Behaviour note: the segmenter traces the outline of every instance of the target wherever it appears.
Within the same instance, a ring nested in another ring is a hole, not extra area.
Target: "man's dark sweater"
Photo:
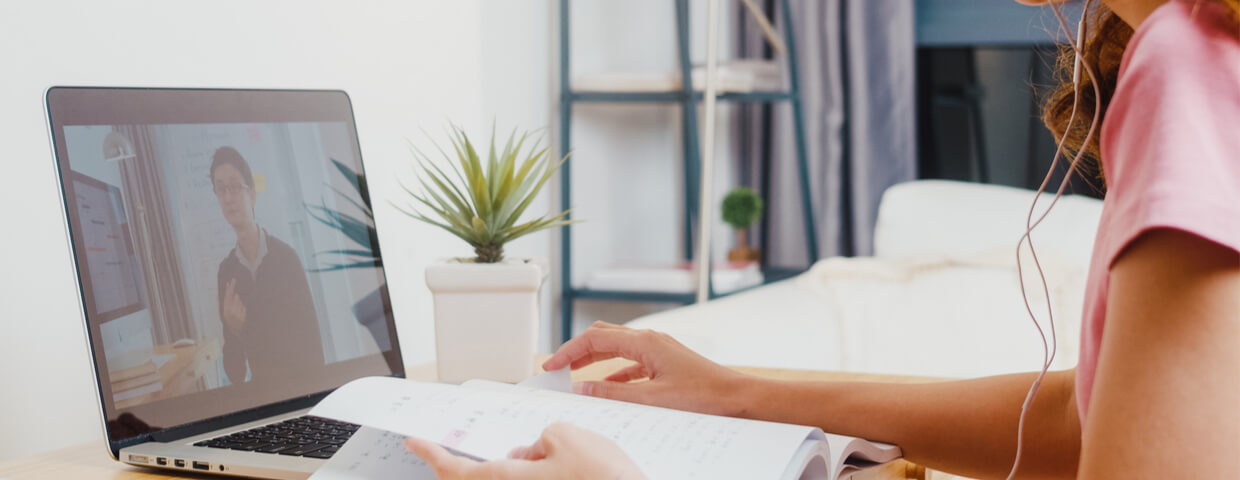
[[[224,323],[223,365],[231,384],[244,383],[248,359],[252,382],[265,382],[294,380],[288,376],[310,374],[324,365],[323,347],[316,313],[305,271],[295,251],[287,244],[261,230],[267,249],[254,273],[238,259],[236,247],[220,264],[218,278],[219,305],[223,324],[224,298],[229,281],[236,280],[234,289],[246,311],[246,321],[240,332],[235,333]]]

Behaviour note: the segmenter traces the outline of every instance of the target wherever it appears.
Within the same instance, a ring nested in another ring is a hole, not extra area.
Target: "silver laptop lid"
[[[47,92],[47,106],[85,320],[111,451],[150,439],[177,438],[303,407],[350,379],[370,375],[404,375],[350,102],[342,91],[155,89],[55,87]]]

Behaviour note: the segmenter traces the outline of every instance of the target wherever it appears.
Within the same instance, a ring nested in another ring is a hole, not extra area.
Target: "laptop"
[[[122,463],[155,468],[274,479],[307,478],[359,427],[304,415],[321,397],[354,378],[378,375],[405,376],[349,96],[340,91],[108,88],[54,87],[45,96],[70,245],[109,455]]]

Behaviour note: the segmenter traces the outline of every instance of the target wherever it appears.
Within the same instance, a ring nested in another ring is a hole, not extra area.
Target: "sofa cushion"
[[[875,256],[882,258],[935,258],[972,259],[998,251],[1009,251],[1014,259],[1016,245],[1025,230],[1025,222],[1034,197],[1033,191],[1010,187],[941,180],[922,180],[893,185],[883,195],[876,224],[874,246]],[[1033,237],[1038,252],[1049,251],[1079,265],[1088,265],[1101,213],[1102,201],[1077,195],[1064,195],[1056,204],[1044,222],[1034,230]],[[1039,215],[1053,197],[1053,192],[1039,200]]]

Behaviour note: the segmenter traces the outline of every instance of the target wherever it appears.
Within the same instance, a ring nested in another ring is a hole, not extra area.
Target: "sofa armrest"
[[[1025,222],[1036,192],[1010,187],[941,180],[921,180],[894,185],[883,194],[874,237],[874,256],[882,258],[938,258],[969,259],[998,250],[1013,251],[1013,262],[1017,243],[1025,231]],[[1038,249],[1047,249],[1075,264],[1088,265],[1101,213],[1102,201],[1077,195],[1065,195],[1056,204],[1053,211],[1035,231],[1034,238]],[[1053,196],[1053,192],[1039,201],[1039,215]]]

